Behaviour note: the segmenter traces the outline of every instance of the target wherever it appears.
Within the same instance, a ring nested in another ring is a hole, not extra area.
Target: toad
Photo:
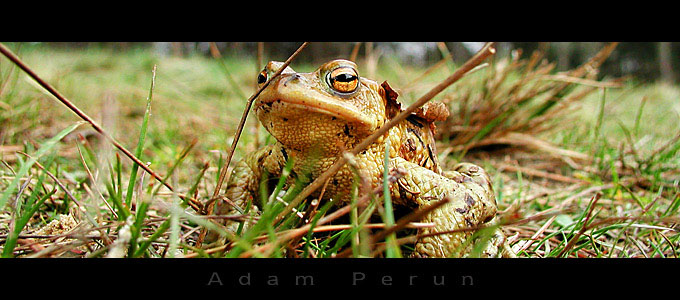
[[[215,202],[214,213],[220,215],[236,214],[251,203],[261,206],[260,184],[263,176],[275,183],[281,177],[287,161],[293,160],[291,175],[303,174],[313,180],[329,168],[344,151],[352,148],[403,110],[397,100],[398,94],[385,82],[380,84],[370,79],[360,77],[355,62],[339,59],[324,64],[312,73],[298,73],[288,67],[265,88],[254,101],[254,110],[260,122],[276,141],[249,155],[235,165],[227,185],[225,195],[228,200]],[[414,245],[413,257],[448,257],[454,255],[464,255],[471,250],[466,241],[474,234],[473,230],[455,231],[459,229],[478,227],[495,219],[497,207],[489,175],[481,167],[468,163],[460,163],[450,171],[442,170],[436,154],[433,122],[447,118],[448,112],[443,104],[431,102],[411,115],[355,157],[353,166],[374,189],[383,185],[385,154],[389,149],[389,170],[400,170],[402,176],[390,183],[389,190],[393,204],[413,210],[426,207],[448,197],[450,202],[424,216],[420,221],[435,225],[418,229],[419,238]],[[355,173],[349,165],[344,165],[327,183],[322,191],[317,191],[309,197],[336,201],[338,205],[350,203]],[[511,252],[505,244],[505,237],[500,229],[495,229],[481,253],[485,257],[511,256]],[[263,85],[284,63],[270,61],[258,76],[258,85]],[[226,221],[226,228],[236,233],[239,223]],[[206,243],[214,242],[217,237],[214,233],[206,237]],[[258,211],[258,206],[251,206],[251,210]],[[293,184],[295,180],[289,180],[287,185]],[[445,231],[450,233],[432,234]]]

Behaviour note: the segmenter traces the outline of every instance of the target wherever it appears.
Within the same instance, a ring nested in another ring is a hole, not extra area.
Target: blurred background
[[[299,42],[52,42],[5,43],[41,76],[115,134],[134,130],[143,112],[152,69],[157,66],[154,114],[151,133],[163,138],[167,146],[199,137],[205,149],[222,149],[231,143],[232,134],[248,98],[256,89],[256,77],[266,62],[271,60],[284,61],[303,43]],[[680,42],[620,42],[595,70],[588,70],[590,80],[618,81],[603,94],[592,92],[596,85],[582,81],[573,88],[587,90],[582,101],[573,101],[573,117],[593,128],[601,122],[612,139],[625,138],[627,132],[620,128],[620,124],[647,131],[662,140],[670,138],[673,132],[666,129],[680,123],[680,91],[678,87],[680,59]],[[352,59],[357,62],[361,76],[381,82],[385,80],[400,93],[400,102],[409,104],[449,75],[483,46],[483,42],[310,42],[291,65],[298,72],[310,72],[326,61],[338,58]],[[522,86],[529,90],[560,83],[550,76],[568,73],[583,66],[608,44],[604,42],[500,42],[496,44],[497,53],[490,62],[494,67],[475,75],[440,94],[433,100],[448,103],[452,113],[471,113],[481,107],[465,109],[460,105],[480,105],[494,102],[481,86],[497,72],[507,74],[508,78],[495,78],[508,84],[533,78],[530,69],[518,67],[527,63],[539,52],[542,60],[536,66],[536,85],[527,83]],[[52,136],[61,126],[78,118],[58,104],[31,80],[4,58],[0,62],[0,122],[10,126],[0,126],[0,142],[18,144],[37,136]],[[253,124],[252,147],[256,147],[266,135],[255,130],[256,118],[249,118]],[[607,98],[605,122],[598,121],[602,97]],[[123,141],[134,143],[135,135],[120,134]],[[575,143],[551,135],[551,140],[565,144]],[[508,68],[504,67],[511,59],[520,61]],[[245,135],[243,145],[249,145],[251,135]],[[558,97],[565,97],[569,93],[559,92]]]
[[[621,42],[615,51],[600,68],[601,74],[605,76],[633,76],[642,81],[652,81],[661,80],[669,83],[676,82],[680,76],[677,66],[680,62],[680,42]],[[595,54],[606,43],[598,42],[497,42],[498,56],[503,57],[514,49],[522,49],[525,56],[530,55],[534,50],[542,49],[547,51],[547,60],[557,62],[557,71],[567,70],[580,65]],[[439,61],[445,55],[437,42],[375,42],[359,45],[359,57],[371,52],[367,47],[382,54],[396,57],[401,63],[419,67],[425,67]],[[175,56],[210,55],[210,42],[204,42],[92,43],[46,43],[51,47],[74,48],[102,47],[120,50],[129,50],[133,48],[150,48],[159,54]],[[313,42],[297,60],[315,65],[337,57],[342,57],[352,52],[355,43],[339,42]],[[445,42],[446,46],[456,64],[461,64],[474,54],[484,44],[481,42]],[[273,60],[284,60],[300,46],[301,42],[265,42],[264,47],[264,56]],[[258,42],[216,42],[217,47],[221,52],[239,56],[256,56]]]

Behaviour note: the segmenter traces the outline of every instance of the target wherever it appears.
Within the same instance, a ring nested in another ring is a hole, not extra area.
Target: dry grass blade
[[[498,169],[504,169],[511,172],[516,172],[518,171],[530,176],[542,177],[556,181],[564,182],[569,183],[587,183],[586,181],[562,175],[525,167],[516,166],[507,164],[501,164]]]
[[[419,108],[449,86],[461,78],[470,71],[480,64],[487,58],[495,53],[495,49],[493,47],[494,43],[487,43],[479,52],[464,64],[451,75],[428,92],[399,114],[369,136],[351,150],[349,154],[356,155],[389,131],[393,127],[404,120]],[[275,222],[277,222],[284,218],[289,212],[306,198],[314,191],[322,186],[326,180],[336,173],[347,162],[347,158],[341,155],[333,165],[302,190],[280,214],[276,217]]]
[[[566,82],[571,83],[576,83],[589,86],[601,88],[618,88],[624,86],[619,82],[603,82],[570,76],[564,75],[544,75],[538,79],[545,80],[549,80]]]
[[[515,146],[519,146],[548,153],[557,157],[567,157],[588,162],[592,160],[591,156],[576,151],[560,148],[548,142],[528,134],[515,132],[510,132],[502,136],[485,139],[474,143],[474,147],[480,147],[492,145],[497,145],[501,144]],[[459,145],[452,147],[452,150],[457,151],[463,150],[467,147],[471,147],[468,145]]]
[[[100,191],[95,178],[86,163],[81,150],[80,147],[75,147],[78,151],[81,163],[93,184],[93,186],[99,197],[115,218],[118,219],[118,215],[115,211],[103,196],[102,192]],[[83,184],[84,187],[88,193],[92,194],[87,184]],[[78,138],[82,141],[86,141],[82,135],[78,135]],[[91,196],[95,197],[94,195]]]
[[[519,52],[513,52],[511,58],[497,62],[486,74],[479,78],[461,83],[459,88],[446,97],[453,115],[460,117],[447,119],[438,134],[448,140],[454,151],[461,151],[463,155],[472,149],[493,145],[518,146],[532,148],[556,155],[585,160],[591,160],[588,156],[575,152],[557,148],[546,143],[535,137],[537,134],[564,124],[558,121],[567,115],[574,104],[599,88],[622,87],[621,78],[605,82],[594,80],[598,68],[616,47],[616,42],[605,46],[587,62],[577,68],[564,73],[550,75],[554,70],[555,65],[545,61],[539,62],[544,53],[536,52],[528,59],[519,59]],[[484,88],[479,90],[480,83]]]
[[[356,59],[358,55],[359,50],[362,43],[363,42],[356,42],[353,47],[349,57],[350,62],[351,61],[356,61]]]
[[[590,207],[584,220],[581,228],[578,233],[574,236],[560,252],[556,257],[562,257],[565,253],[571,249],[578,240],[583,233],[588,229],[588,223],[590,220],[593,211],[597,202],[603,194],[597,192],[593,198],[590,203]]]

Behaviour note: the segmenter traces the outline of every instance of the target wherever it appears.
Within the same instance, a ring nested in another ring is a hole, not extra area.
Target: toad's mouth
[[[377,122],[350,104],[341,99],[337,99],[312,89],[297,89],[285,87],[275,90],[265,89],[257,98],[255,102],[255,111],[271,109],[276,110],[278,114],[285,109],[310,111],[312,113],[321,113],[350,123],[354,123],[373,131],[377,126]]]

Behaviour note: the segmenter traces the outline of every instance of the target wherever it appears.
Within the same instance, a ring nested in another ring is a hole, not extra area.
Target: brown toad
[[[254,102],[254,109],[259,121],[277,141],[251,154],[236,164],[228,182],[225,195],[232,203],[220,201],[215,204],[214,214],[224,215],[237,213],[234,205],[244,208],[249,202],[261,206],[260,183],[263,176],[275,185],[289,159],[294,159],[291,174],[304,175],[313,180],[330,167],[345,150],[351,149],[401,111],[401,104],[396,101],[397,95],[385,82],[381,84],[359,76],[356,64],[346,60],[334,60],[324,64],[312,73],[298,73],[288,67],[264,89]],[[393,204],[413,209],[426,206],[449,196],[451,202],[428,214],[420,221],[434,223],[434,227],[419,229],[420,235],[478,226],[494,219],[497,208],[490,178],[482,168],[468,163],[458,164],[453,171],[443,171],[437,160],[434,137],[434,121],[444,119],[449,115],[442,104],[431,103],[410,116],[366,149],[354,157],[355,166],[374,188],[382,186],[385,151],[389,144],[389,169],[400,169],[405,174],[389,186]],[[453,233],[426,236],[416,241],[413,257],[447,257],[455,254],[474,232],[460,231]],[[338,204],[350,201],[352,183],[355,177],[350,166],[346,165],[330,179],[325,187],[322,200],[334,199]],[[502,232],[496,229],[482,256],[495,257],[507,253]],[[257,79],[261,86],[283,65],[279,62],[269,62]],[[239,223],[226,223],[228,229],[235,232]],[[206,242],[213,242],[218,238],[214,233],[207,237]],[[321,192],[317,190],[311,197],[318,198]],[[288,185],[294,182],[291,178]]]

